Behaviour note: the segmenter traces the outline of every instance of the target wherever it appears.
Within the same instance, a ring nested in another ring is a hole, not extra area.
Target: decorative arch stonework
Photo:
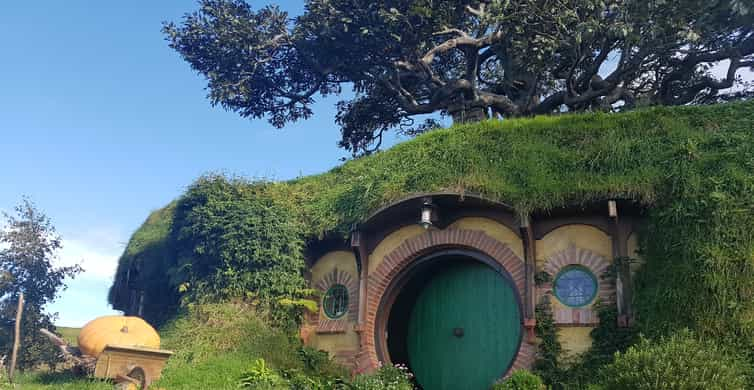
[[[388,313],[379,313],[380,305],[394,279],[410,266],[413,261],[433,252],[445,249],[466,249],[480,252],[495,260],[512,278],[519,296],[523,298],[525,285],[524,262],[507,245],[496,240],[482,231],[449,228],[444,230],[430,230],[418,236],[408,239],[387,255],[374,271],[369,274],[367,284],[366,316],[361,331],[361,349],[357,364],[357,371],[362,372],[372,371],[381,365],[377,351],[377,333],[381,316],[386,317]],[[522,339],[517,355],[506,375],[518,369],[531,368],[535,357],[536,347]],[[521,333],[526,334],[522,323]]]
[[[615,290],[614,281],[605,278],[604,273],[612,263],[604,257],[589,250],[577,247],[572,243],[567,248],[548,257],[545,262],[544,267],[545,272],[554,278],[563,268],[572,265],[580,265],[590,270],[596,277],[598,281],[598,299],[605,304],[613,304],[615,300]],[[555,310],[554,315],[556,324],[585,325],[593,325],[599,322],[595,309],[591,305],[583,308],[564,308]],[[552,283],[547,283],[541,286],[540,296],[552,295]]]
[[[345,286],[348,291],[348,313],[343,317],[336,319],[330,319],[324,314],[322,305],[320,305],[316,331],[319,333],[336,333],[345,332],[349,324],[357,321],[358,311],[358,282],[348,273],[335,268],[319,280],[314,286],[322,292],[322,296],[332,286],[338,284]]]

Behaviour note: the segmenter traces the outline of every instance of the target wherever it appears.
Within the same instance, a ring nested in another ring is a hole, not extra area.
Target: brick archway
[[[380,305],[393,281],[416,260],[423,256],[439,250],[455,248],[477,251],[487,255],[499,264],[511,277],[520,297],[524,296],[525,275],[524,270],[524,261],[515,254],[508,246],[496,240],[482,231],[457,229],[448,229],[444,230],[430,230],[418,236],[408,239],[387,255],[374,271],[368,275],[367,290],[366,314],[361,333],[361,349],[357,365],[359,372],[368,372],[377,368],[382,364],[377,353],[377,332],[381,332],[380,323]],[[535,347],[522,339],[516,358],[506,374],[518,369],[531,368],[535,353]],[[522,334],[526,331],[522,326]]]
[[[578,265],[588,269],[598,279],[598,289],[597,298],[602,304],[611,305],[615,304],[616,289],[613,277],[606,277],[605,274],[611,264],[608,259],[590,250],[578,247],[571,242],[567,248],[553,254],[545,259],[544,270],[553,279],[564,269],[569,266]],[[599,324],[599,318],[595,305],[595,301],[583,307],[566,307],[556,308],[553,314],[555,322],[560,325],[591,326]],[[538,297],[550,296],[554,300],[553,280],[538,287]]]

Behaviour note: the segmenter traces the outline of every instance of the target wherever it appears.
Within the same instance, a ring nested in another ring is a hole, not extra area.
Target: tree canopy
[[[305,14],[293,18],[272,4],[256,10],[242,0],[201,0],[199,10],[185,15],[180,23],[166,23],[163,29],[172,47],[208,80],[209,100],[248,118],[266,118],[276,127],[311,116],[315,98],[354,89],[353,98],[338,102],[336,119],[343,135],[338,145],[357,154],[379,148],[384,132],[393,129],[415,134],[435,125],[432,119],[417,124],[416,115],[438,113],[452,116],[457,121],[587,110],[624,110],[640,105],[672,105],[697,104],[750,96],[754,87],[740,79],[739,68],[754,68],[754,8],[748,0],[533,0],[435,1],[307,0]],[[716,64],[723,72],[713,72]]]
[[[0,319],[4,326],[0,327],[0,354],[10,350],[13,340],[13,336],[9,326],[13,324],[20,293],[25,293],[25,302],[21,326],[22,332],[21,347],[19,355],[19,367],[26,368],[44,362],[51,362],[57,359],[57,349],[38,330],[42,328],[50,329],[54,327],[53,322],[54,316],[45,312],[44,306],[53,301],[65,287],[65,279],[75,277],[81,270],[80,265],[57,267],[54,263],[58,250],[62,247],[61,240],[48,217],[26,198],[22,203],[16,207],[14,214],[5,214],[6,224],[0,231]]]

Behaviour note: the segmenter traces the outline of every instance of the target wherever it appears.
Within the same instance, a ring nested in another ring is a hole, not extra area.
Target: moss
[[[721,337],[732,343],[754,346],[754,228],[754,101],[721,105],[697,107],[654,108],[618,114],[595,113],[483,122],[434,131],[375,155],[353,160],[328,172],[290,181],[269,183],[227,180],[241,191],[251,191],[274,200],[269,207],[286,208],[286,215],[294,216],[293,226],[269,225],[267,229],[283,229],[268,237],[288,237],[295,233],[301,242],[333,235],[347,236],[350,226],[380,206],[413,193],[437,191],[471,192],[512,205],[520,214],[614,198],[630,199],[651,209],[641,245],[646,263],[639,275],[635,297],[640,329],[651,334],[663,334],[682,327],[696,328],[703,336]],[[119,293],[125,273],[133,262],[162,264],[159,275],[169,275],[179,249],[164,228],[185,224],[174,218],[174,203],[154,213],[134,235],[121,260],[111,299],[116,308],[125,305]],[[284,249],[284,243],[273,243],[264,254]],[[160,287],[175,290],[168,277],[162,277]],[[295,258],[301,253],[284,253]],[[288,249],[299,251],[299,244]]]

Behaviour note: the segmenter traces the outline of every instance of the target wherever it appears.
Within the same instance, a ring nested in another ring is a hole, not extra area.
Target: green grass
[[[168,360],[161,379],[152,388],[169,390],[196,389],[236,389],[242,374],[250,368],[254,359],[263,358],[271,367],[279,369],[291,369],[303,372],[308,372],[299,355],[300,343],[284,331],[269,326],[263,313],[259,313],[249,304],[226,304],[193,305],[161,329],[162,348],[172,350],[176,353]],[[100,379],[75,377],[69,372],[55,373],[29,372],[19,376],[17,382],[25,389],[76,389],[87,390],[112,389],[112,383]],[[345,371],[333,365],[326,364],[321,368],[324,373],[347,376]]]
[[[65,340],[72,346],[77,346],[77,337],[80,332],[81,328],[63,327],[57,326],[56,330],[62,337]]]
[[[250,368],[255,359],[263,358],[271,368],[309,372],[299,356],[300,343],[284,331],[269,326],[263,313],[259,313],[250,305],[237,303],[233,304],[220,304],[194,305],[162,329],[163,340],[162,347],[176,352],[169,360],[161,379],[155,386],[171,390],[194,389],[237,389],[241,375]],[[324,364],[316,374],[326,374],[346,376],[346,371],[332,364]]]
[[[60,390],[113,390],[113,384],[99,379],[75,377],[71,373],[65,372],[57,373],[29,372],[19,374],[16,378],[15,383],[17,387],[26,390],[35,390],[40,389],[49,390],[53,389]],[[0,389],[13,388],[4,383],[0,385]]]

